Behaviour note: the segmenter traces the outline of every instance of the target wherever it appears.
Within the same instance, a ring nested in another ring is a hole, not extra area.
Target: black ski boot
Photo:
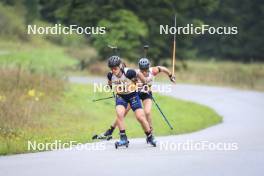
[[[127,149],[129,145],[129,142],[125,133],[121,133],[123,134],[120,134],[120,141],[115,142],[115,148],[118,149],[118,147],[123,146],[125,146]]]
[[[95,139],[102,140],[111,140],[112,139],[112,135],[107,135],[106,137],[105,133],[104,133],[97,135],[97,134],[92,137],[93,140],[97,140]]]
[[[154,134],[149,134],[146,139],[147,143],[152,145],[152,146],[156,147],[157,143],[153,135]]]
[[[106,131],[106,132],[99,135],[97,135],[97,134],[92,137],[93,140],[97,139],[102,140],[111,140],[112,139],[112,135],[114,128],[111,127],[111,128]]]

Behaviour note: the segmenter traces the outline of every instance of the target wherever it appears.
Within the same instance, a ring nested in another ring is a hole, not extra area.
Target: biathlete
[[[141,73],[145,78],[147,82],[143,83],[140,79],[137,80],[137,84],[139,93],[139,97],[142,101],[144,108],[144,112],[147,120],[151,129],[152,130],[153,130],[152,119],[151,115],[152,101],[152,96],[151,87],[153,83],[154,79],[158,74],[163,72],[163,73],[167,74],[171,82],[175,83],[175,77],[166,67],[160,66],[150,67],[150,63],[148,59],[146,58],[141,58],[138,63],[139,70],[136,70],[137,74]],[[116,118],[115,122],[111,125],[109,129],[108,129],[103,133],[98,136],[97,135],[97,139],[106,139],[110,140],[112,138],[112,134],[114,130],[118,125],[118,118]],[[128,113],[131,108],[129,105],[126,109],[124,117]]]
[[[127,68],[122,66],[121,59],[117,56],[111,56],[108,60],[108,66],[111,70],[107,75],[109,85],[114,88],[116,94],[115,98],[117,121],[116,123],[120,131],[120,140],[115,143],[116,148],[125,145],[127,148],[129,142],[125,131],[124,118],[126,113],[126,109],[127,109],[129,105],[134,112],[136,118],[141,125],[145,133],[147,138],[146,137],[147,142],[156,147],[156,142],[153,135],[149,124],[145,116],[144,109],[143,111],[142,106],[135,84],[136,80],[139,79],[144,83],[148,81],[141,73],[137,73],[135,70]]]

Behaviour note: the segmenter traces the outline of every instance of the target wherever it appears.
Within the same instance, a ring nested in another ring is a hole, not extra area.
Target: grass
[[[13,129],[0,129],[0,154],[2,155],[27,152],[27,141],[48,142],[52,142],[55,140],[60,140],[63,142],[75,141],[83,143],[87,142],[91,142],[91,138],[93,134],[105,131],[110,125],[115,117],[114,102],[112,99],[95,103],[91,101],[94,98],[98,98],[108,96],[108,93],[102,93],[92,94],[92,85],[68,85],[61,99],[57,101],[55,101],[51,98],[44,99],[45,103],[49,104],[53,108],[41,114],[38,114],[31,116],[27,125],[19,126]],[[156,97],[161,107],[175,128],[172,132],[162,119],[159,113],[155,107],[153,107],[153,121],[156,135],[167,135],[187,133],[199,130],[216,124],[221,122],[222,118],[211,109],[201,105],[164,96],[156,95]],[[144,135],[143,131],[131,112],[126,119],[128,137],[143,137]],[[118,137],[116,132],[114,137]],[[33,153],[37,151],[29,151]]]
[[[24,138],[31,139],[34,135],[35,129],[40,129],[45,128],[38,121],[38,117],[43,114],[51,111],[54,102],[57,102],[62,95],[64,90],[64,81],[61,79],[65,71],[65,69],[75,67],[77,62],[71,57],[64,53],[64,48],[54,45],[43,40],[38,40],[33,43],[30,43],[18,41],[6,41],[2,40],[0,44],[0,108],[0,154],[15,153],[20,153],[25,151],[25,143],[21,142]],[[7,150],[3,151],[3,145]]]
[[[231,87],[242,89],[253,90],[264,91],[264,63],[246,63],[227,61],[186,61],[187,69],[182,69],[180,62],[177,63],[176,78],[178,83],[182,83],[197,84],[218,86]],[[164,75],[162,76],[158,76],[156,80],[159,81],[164,81],[169,79]]]
[[[46,74],[55,74],[67,68],[75,66],[77,64],[77,60],[75,60],[66,54],[65,55],[64,49],[55,45],[50,44],[46,44],[40,47],[38,46],[35,47],[31,44],[23,43],[19,43],[14,44],[13,42],[8,43],[4,42],[4,43],[0,42],[0,46],[1,50],[0,55],[0,66],[4,68],[7,67],[20,67],[31,71],[32,72],[42,72]]]

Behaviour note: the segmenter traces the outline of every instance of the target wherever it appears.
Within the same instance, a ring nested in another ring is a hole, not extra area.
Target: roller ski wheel
[[[129,145],[129,141],[118,141],[116,142],[115,143],[115,148],[117,149],[122,146],[125,146],[127,149]]]
[[[92,139],[95,140],[107,140],[108,141],[112,139],[112,135],[105,136],[104,134],[98,135],[97,134],[93,136]]]

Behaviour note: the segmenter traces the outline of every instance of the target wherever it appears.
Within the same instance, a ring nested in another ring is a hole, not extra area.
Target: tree
[[[146,37],[148,33],[148,30],[145,23],[139,20],[139,19],[133,12],[126,10],[118,10],[111,14],[109,18],[100,20],[98,23],[98,26],[104,26],[107,30],[106,35],[93,35],[94,45],[102,55],[104,58],[110,53],[106,53],[106,49],[107,45],[115,45],[119,47],[122,55],[130,60],[137,60],[140,56],[138,50],[142,45],[140,41],[140,38]]]

